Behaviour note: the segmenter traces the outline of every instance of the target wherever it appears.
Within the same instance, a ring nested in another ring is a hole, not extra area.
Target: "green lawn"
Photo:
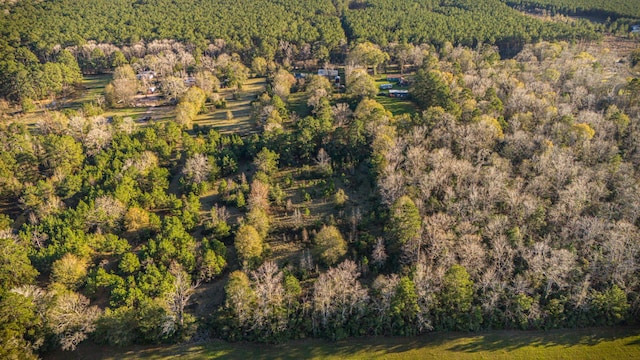
[[[374,99],[382,105],[395,116],[403,114],[414,114],[417,112],[417,108],[415,104],[410,100],[403,99],[393,98],[386,96],[378,96]]]
[[[295,112],[301,117],[308,115],[308,110],[306,94],[303,92],[298,92],[290,94],[288,99],[289,105],[288,107],[291,112]]]
[[[101,74],[99,75],[84,75],[82,82],[82,88],[74,93],[70,99],[61,100],[63,103],[62,107],[79,109],[84,103],[89,103],[95,101],[97,96],[104,95],[104,89],[112,79],[112,74]]]
[[[395,116],[408,113],[409,114],[414,114],[417,112],[417,108],[415,104],[410,100],[404,99],[393,98],[386,96],[378,96],[374,99],[381,104],[389,111]],[[376,85],[378,88],[379,93],[383,93],[388,94],[388,90],[381,90],[379,85],[388,84],[393,84],[393,89],[400,90],[406,90],[409,88],[405,86],[401,87],[394,83],[387,81],[385,74],[381,74],[376,76]]]
[[[191,345],[156,347],[139,347],[120,349],[91,346],[83,346],[71,357],[79,359],[170,359],[178,356],[182,359],[577,359],[640,359],[640,328],[634,327],[624,328],[602,328],[573,330],[533,331],[496,331],[474,334],[447,333],[439,334],[429,334],[418,337],[370,337],[331,342],[319,340],[301,340],[279,345],[260,345],[248,343],[230,343],[215,341],[202,345]],[[57,359],[68,358],[70,354],[60,352],[48,358]]]

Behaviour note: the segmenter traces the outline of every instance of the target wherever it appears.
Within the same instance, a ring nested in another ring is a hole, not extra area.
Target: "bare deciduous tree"
[[[190,183],[195,184],[200,184],[208,180],[211,172],[211,166],[206,155],[202,154],[195,154],[195,155],[186,160],[183,170],[183,173],[185,177]]]
[[[200,284],[200,280],[198,280],[194,283],[192,283],[190,277],[178,263],[172,261],[169,271],[174,276],[173,287],[166,297],[166,301],[170,315],[163,323],[163,333],[169,335],[174,333],[184,327],[185,309],[191,297]]]
[[[278,267],[275,262],[269,261],[250,273],[253,280],[254,290],[256,298],[252,321],[254,330],[255,328],[265,333],[265,336],[271,336],[280,332],[286,329],[287,323],[286,315],[284,310],[285,293],[283,285],[283,273],[279,271]]]
[[[337,325],[344,324],[349,318],[362,312],[369,298],[367,291],[357,280],[360,275],[357,264],[349,259],[334,268],[330,268],[326,273],[322,273],[314,285],[313,298],[314,320],[314,327],[326,327],[330,321]]]
[[[89,306],[89,300],[80,294],[72,293],[57,294],[53,305],[47,313],[47,319],[52,331],[58,338],[63,350],[75,350],[79,343],[88,338],[89,334],[95,330],[95,322],[100,315],[101,311],[95,306]]]

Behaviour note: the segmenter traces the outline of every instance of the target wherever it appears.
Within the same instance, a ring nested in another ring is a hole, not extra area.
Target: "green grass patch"
[[[84,88],[82,95],[78,101],[90,101],[95,99],[95,96],[104,94],[104,89],[109,83],[112,79],[112,74],[101,74],[99,75],[89,75],[84,77],[82,84]]]
[[[309,113],[307,103],[307,99],[304,92],[296,92],[298,93],[293,93],[289,95],[288,101],[289,105],[288,107],[290,112],[294,112],[301,117],[307,116]]]
[[[145,118],[149,118],[152,121],[164,121],[172,119],[175,117],[175,106],[159,106],[155,107],[146,107],[124,108],[110,108],[102,115],[106,117],[111,117],[116,115],[124,117],[130,117],[134,120],[138,120],[139,121]]]
[[[640,328],[634,327],[602,328],[569,330],[537,331],[493,331],[474,334],[444,333],[428,334],[418,337],[367,337],[331,342],[320,340],[300,340],[278,345],[265,345],[249,343],[229,343],[217,340],[203,345],[187,345],[156,347],[134,347],[118,349],[87,344],[79,348],[72,357],[82,359],[169,359],[177,357],[184,359],[625,359],[640,358]],[[70,354],[59,352],[48,357],[52,359],[61,359]]]
[[[391,84],[393,85],[392,89],[401,90],[407,90],[408,86],[400,86],[396,83],[387,80],[387,74],[380,74],[376,76],[376,85],[378,88],[378,93],[384,93],[386,96],[378,96],[374,99],[381,104],[395,116],[403,114],[409,114],[414,115],[417,111],[417,107],[411,100],[407,99],[392,98],[388,96],[389,91],[380,89],[380,86],[384,84]]]
[[[70,99],[62,99],[61,108],[70,108],[79,109],[83,104],[88,103],[95,102],[98,96],[104,95],[104,89],[112,79],[112,74],[102,74],[98,75],[88,75],[84,76],[80,89],[71,95]]]
[[[225,109],[212,109],[209,113],[198,115],[193,123],[202,126],[211,126],[217,131],[223,133],[238,133],[243,135],[257,131],[256,124],[251,118],[252,103],[266,88],[266,78],[254,78],[248,80],[244,85],[237,99],[233,99],[233,93],[231,89],[222,89],[221,96],[225,99],[227,104]],[[227,111],[231,111],[232,119],[227,119]]]
[[[392,98],[388,96],[378,96],[374,99],[381,104],[389,111],[395,116],[403,114],[409,114],[413,115],[417,112],[417,108],[415,104],[410,100],[404,99]]]

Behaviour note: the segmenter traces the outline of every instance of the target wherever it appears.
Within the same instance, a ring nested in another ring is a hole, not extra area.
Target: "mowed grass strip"
[[[416,105],[410,100],[394,98],[387,96],[376,96],[375,100],[382,105],[395,116],[404,114],[408,114],[412,115],[418,112]]]
[[[536,331],[493,331],[474,334],[446,333],[427,334],[419,337],[365,337],[332,342],[314,339],[293,341],[277,345],[263,345],[251,343],[229,343],[217,340],[203,345],[185,345],[158,347],[131,347],[122,349],[99,346],[83,345],[73,354],[60,352],[49,357],[51,359],[62,359],[66,356],[79,359],[170,359],[179,357],[181,359],[640,359],[640,327],[625,327],[623,328],[601,328],[568,330]]]

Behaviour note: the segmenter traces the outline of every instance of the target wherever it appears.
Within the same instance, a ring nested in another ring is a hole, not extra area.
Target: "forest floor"
[[[297,340],[275,345],[270,345],[240,342],[232,343],[216,340],[201,344],[191,344],[167,346],[135,346],[119,348],[96,345],[88,342],[84,343],[73,353],[59,351],[44,357],[49,360],[68,359],[169,359],[177,357],[184,359],[400,359],[627,359],[640,358],[640,328],[635,327],[568,329],[545,331],[493,331],[474,333],[434,333],[416,337],[372,337],[352,338],[334,342],[316,339]]]

